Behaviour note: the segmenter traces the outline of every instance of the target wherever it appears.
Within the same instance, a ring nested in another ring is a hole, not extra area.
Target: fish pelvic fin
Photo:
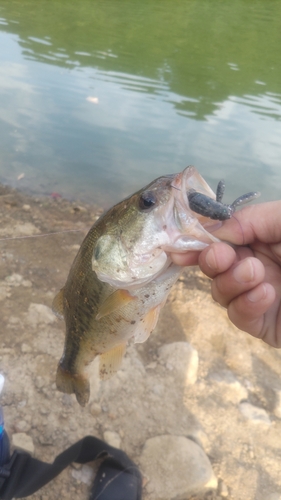
[[[57,369],[56,380],[57,389],[62,392],[68,394],[75,393],[78,403],[82,406],[84,406],[88,403],[90,395],[90,386],[88,378],[83,374],[73,374],[66,370],[59,364]]]
[[[52,305],[52,309],[54,313],[59,319],[63,319],[64,315],[63,305],[64,295],[64,286],[57,294],[54,299]]]
[[[126,350],[126,343],[122,343],[117,346],[109,351],[104,353],[100,355],[99,362],[99,372],[101,380],[106,380],[110,378],[110,377],[117,372],[122,362],[123,357]]]
[[[96,317],[96,320],[98,320],[105,316],[109,315],[109,314],[131,302],[132,300],[136,300],[136,297],[133,297],[127,290],[119,289],[118,289],[106,298],[99,308],[98,313]]]
[[[150,309],[143,319],[138,325],[134,333],[134,343],[142,343],[146,341],[150,334],[154,329],[156,326],[159,316],[160,311],[165,301],[164,302]]]

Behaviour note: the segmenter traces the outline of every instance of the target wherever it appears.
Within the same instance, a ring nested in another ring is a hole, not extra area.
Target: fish
[[[90,395],[90,386],[86,368],[99,355],[99,375],[102,380],[108,380],[120,367],[128,342],[139,343],[145,342],[155,327],[161,310],[165,303],[172,286],[179,278],[182,268],[171,261],[171,252],[182,252],[202,250],[211,243],[219,240],[208,232],[209,218],[190,210],[187,193],[195,191],[215,200],[216,196],[194,166],[189,166],[179,173],[162,176],[111,208],[98,219],[88,232],[74,260],[65,285],[56,296],[53,302],[53,310],[60,317],[64,318],[66,329],[64,350],[57,369],[56,384],[58,390],[68,394],[74,393],[79,404],[84,407],[88,402]]]

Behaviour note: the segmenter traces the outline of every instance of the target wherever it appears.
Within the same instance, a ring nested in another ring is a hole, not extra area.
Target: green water
[[[226,198],[228,202],[248,190],[261,190],[263,200],[280,198],[281,164],[281,69],[280,58],[281,36],[281,1],[277,1],[161,0],[81,0],[77,1],[39,0],[0,0],[0,181],[36,194],[58,193],[65,197],[95,202],[106,207],[160,175],[179,171],[189,164],[193,164],[213,187],[223,177],[226,181]]]

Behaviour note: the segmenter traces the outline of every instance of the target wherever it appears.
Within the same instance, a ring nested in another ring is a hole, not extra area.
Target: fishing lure
[[[243,195],[239,197],[231,204],[224,204],[222,201],[225,189],[225,184],[222,179],[218,184],[216,192],[216,198],[215,200],[208,196],[196,191],[193,189],[189,190],[187,194],[188,198],[189,204],[190,209],[199,214],[210,218],[214,220],[218,220],[223,221],[231,218],[234,213],[238,207],[245,204],[250,202],[260,196],[260,192],[250,192]]]

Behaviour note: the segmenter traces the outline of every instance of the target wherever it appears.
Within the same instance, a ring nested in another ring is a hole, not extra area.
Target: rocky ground
[[[259,500],[281,500],[281,353],[239,331],[230,323],[224,310],[211,300],[209,280],[193,268],[185,270],[170,295],[155,331],[145,344],[130,346],[119,373],[109,381],[98,382],[96,361],[91,368],[91,399],[87,408],[80,408],[75,398],[58,392],[55,385],[56,366],[62,353],[64,337],[64,325],[51,312],[52,299],[64,283],[74,257],[85,234],[98,215],[97,207],[82,206],[59,199],[35,199],[3,187],[0,191],[0,306],[1,310],[0,371],[7,377],[1,401],[4,408],[7,430],[13,444],[31,450],[37,458],[51,462],[58,453],[87,434],[95,435],[122,449],[140,466],[143,476],[144,500],[200,499]],[[57,479],[29,498],[33,500],[87,499],[94,472],[92,464],[83,466],[73,465],[63,472]],[[4,239],[74,229],[78,231],[25,239]]]

